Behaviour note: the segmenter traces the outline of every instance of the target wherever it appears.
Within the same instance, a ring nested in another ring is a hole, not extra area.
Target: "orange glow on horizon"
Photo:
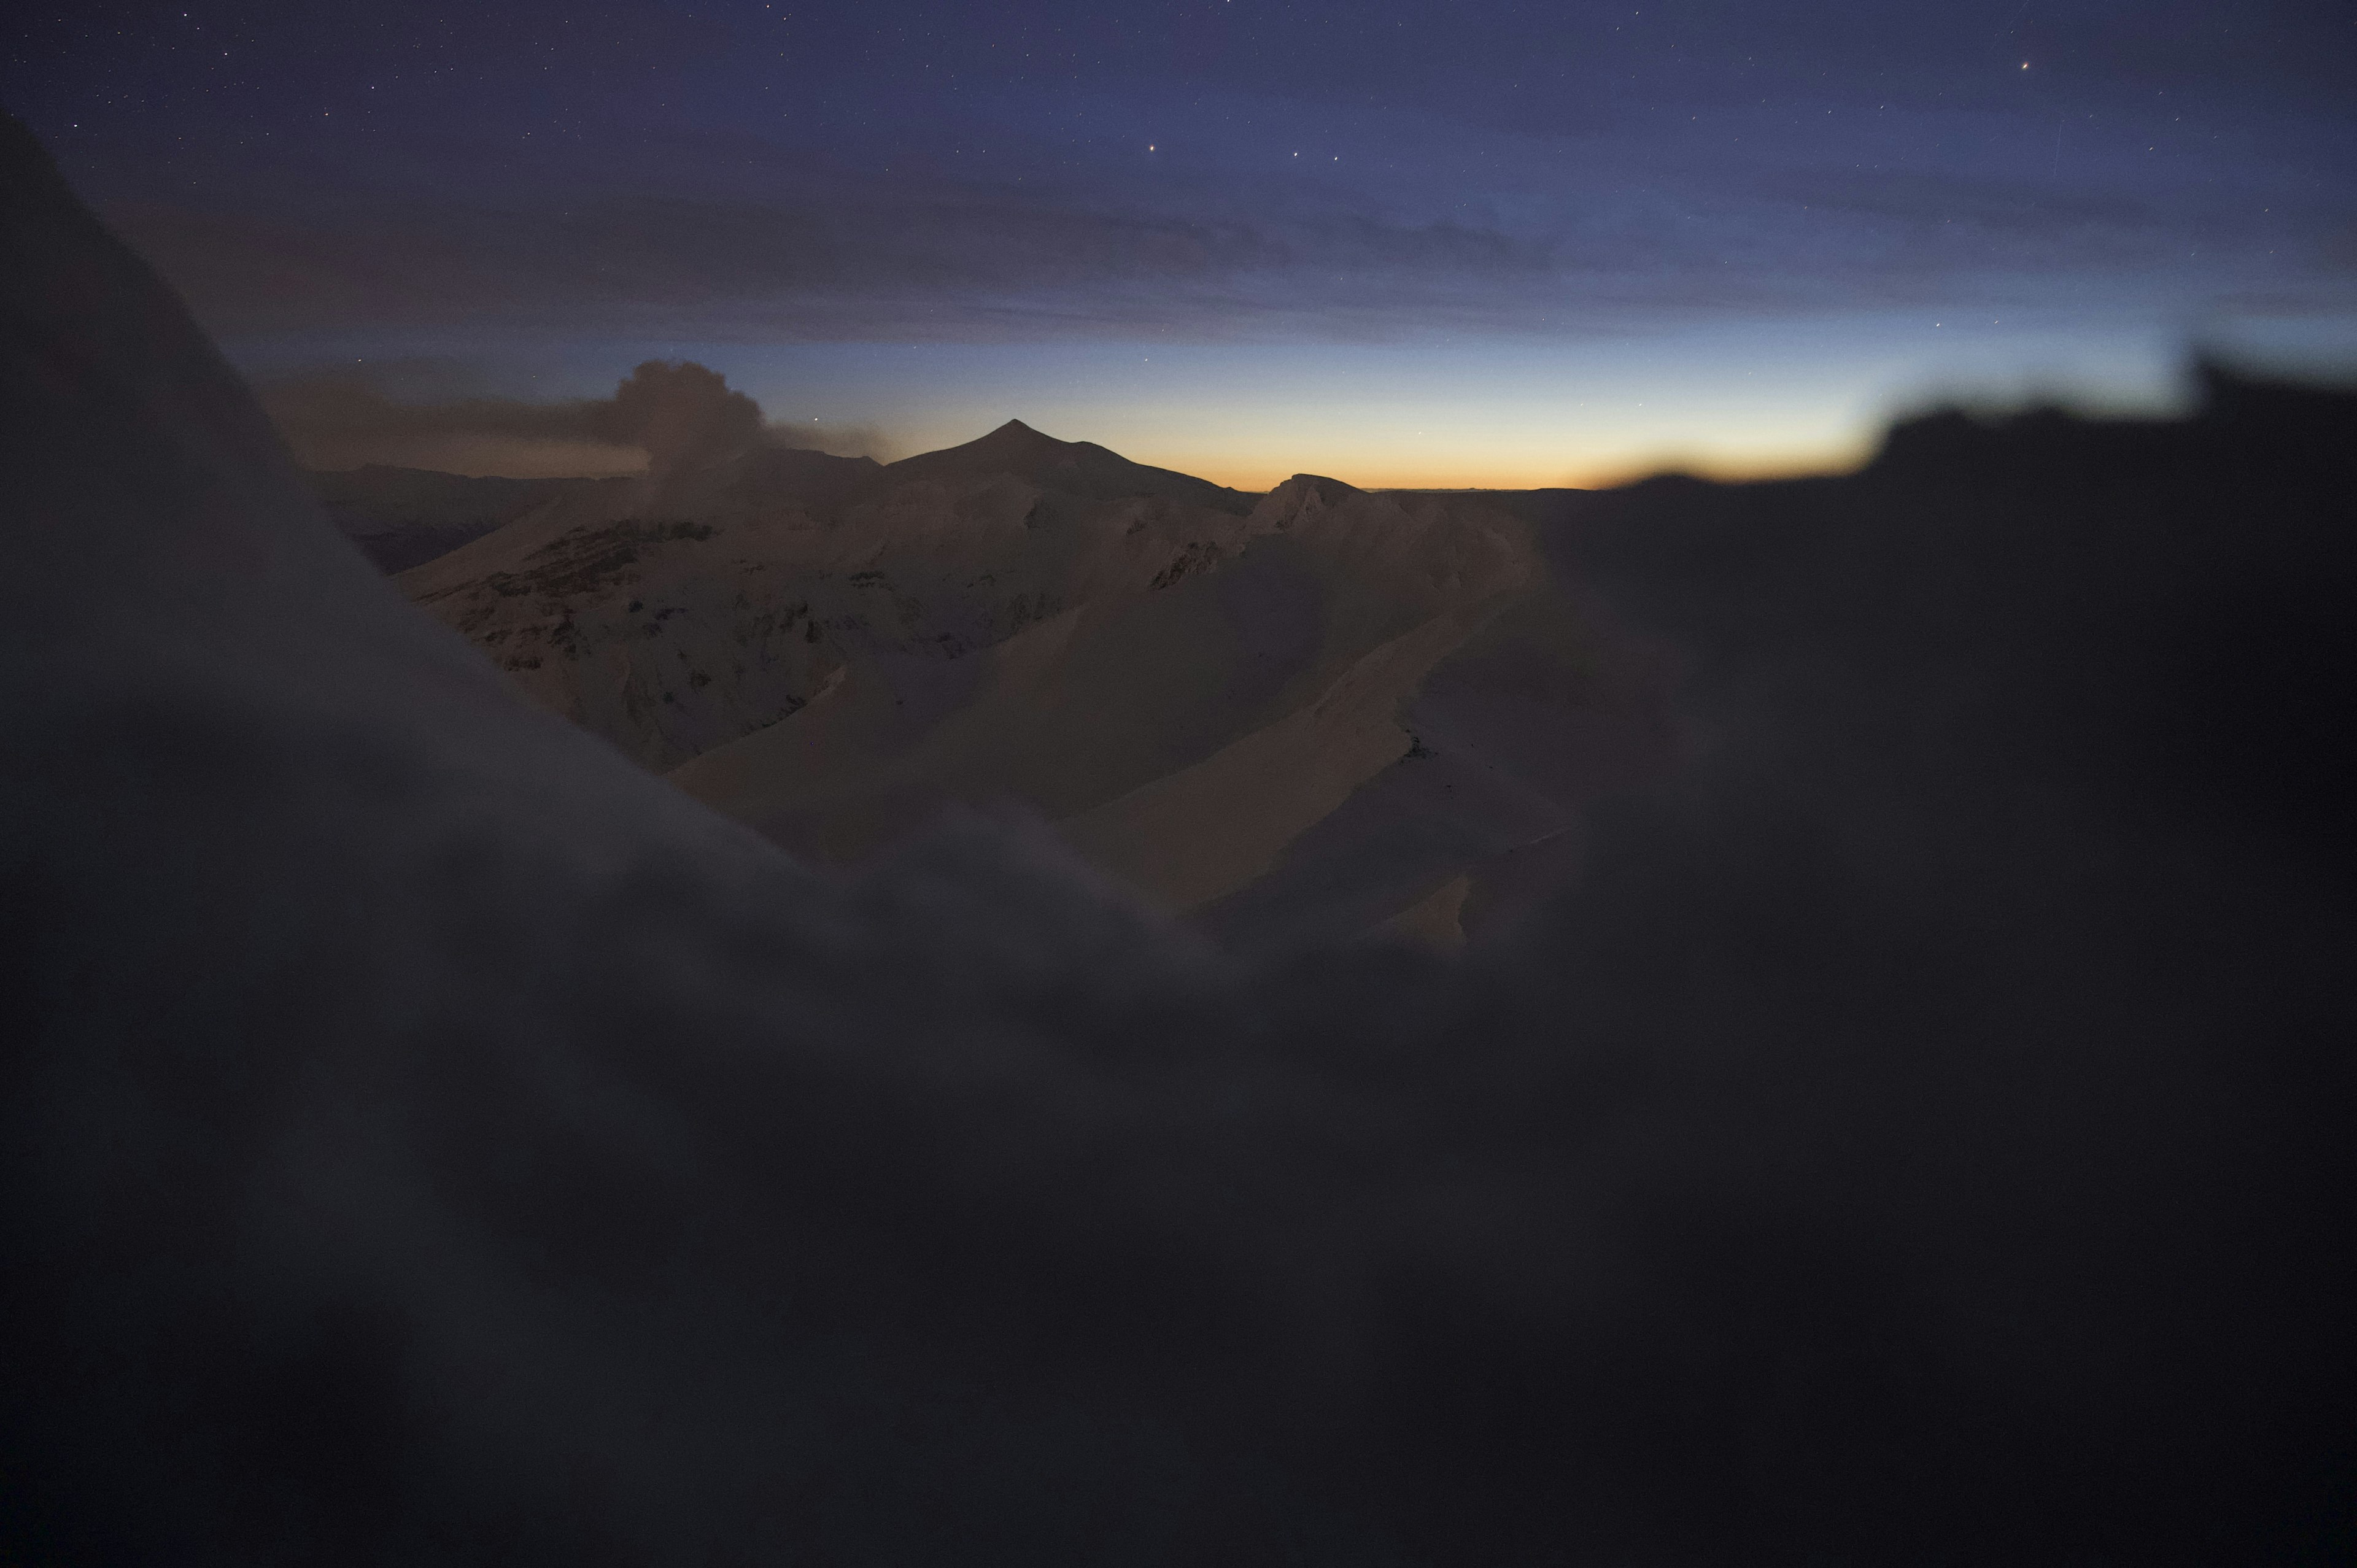
[[[1323,456],[1308,445],[1289,467],[1202,451],[1114,449],[1135,461],[1178,471],[1247,492],[1265,492],[1297,473],[1318,474],[1369,490],[1523,490],[1555,488],[1595,489],[1616,488],[1665,473],[1681,473],[1727,483],[1851,472],[1869,459],[1881,438],[1878,425],[1835,439],[1813,442],[1780,451],[1753,447],[1718,452],[1665,444],[1649,450],[1598,453],[1584,460],[1531,455],[1437,462],[1408,454],[1330,452]]]

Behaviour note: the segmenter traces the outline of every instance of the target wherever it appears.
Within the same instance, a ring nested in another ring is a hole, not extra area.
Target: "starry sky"
[[[2168,404],[2195,345],[2284,369],[2340,375],[2357,366],[2357,10],[2338,0],[1671,1],[1665,4],[1010,0],[1008,4],[341,4],[146,6],[75,0],[6,23],[0,100],[42,135],[83,194],[175,282],[233,360],[285,406],[492,409],[503,400],[596,397],[649,357],[706,363],[812,444],[891,456],[973,438],[1006,418],[1247,489],[1312,470],[1370,485],[1595,485],[1665,466],[1736,475],[1854,462],[1889,415],[1932,401],[2061,395],[2099,408]],[[546,449],[507,465],[592,466]]]

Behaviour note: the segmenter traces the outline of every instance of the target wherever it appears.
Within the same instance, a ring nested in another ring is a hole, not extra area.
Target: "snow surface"
[[[814,874],[510,692],[491,665],[407,604],[322,520],[255,403],[164,287],[93,220],[13,123],[0,149],[0,859],[5,1082],[0,1086],[0,1558],[32,1563],[1223,1563],[2323,1561],[2350,1548],[2347,1361],[2350,865],[2344,842],[2349,400],[2220,383],[2210,413],[2183,426],[1926,421],[1855,478],[1728,489],[1667,480],[1624,492],[1555,544],[1564,564],[1684,650],[1695,759],[1675,782],[1591,821],[1582,882],[1501,947],[1458,964],[1375,946],[1244,967],[1127,905],[1023,824],[962,819],[858,879]]]

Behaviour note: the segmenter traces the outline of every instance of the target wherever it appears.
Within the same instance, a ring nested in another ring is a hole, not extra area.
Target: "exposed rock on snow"
[[[1244,946],[1328,941],[1368,931],[1458,877],[1471,889],[1451,919],[1399,926],[1448,947],[1532,902],[1495,897],[1496,863],[1570,831],[1582,803],[1667,766],[1665,693],[1601,618],[1573,606],[1545,567],[1533,524],[1485,496],[1369,495],[1335,480],[1301,475],[1258,501],[1012,422],[975,442],[884,467],[825,458],[789,466],[769,452],[576,492],[402,578],[406,591],[486,650],[526,692],[796,853],[838,862],[871,854],[955,806],[1045,816],[1093,864],[1157,903]],[[1537,768],[1532,736],[1577,733],[1586,740]],[[1444,765],[1399,777],[1395,766],[1420,744]],[[1458,721],[1504,708],[1510,727]]]

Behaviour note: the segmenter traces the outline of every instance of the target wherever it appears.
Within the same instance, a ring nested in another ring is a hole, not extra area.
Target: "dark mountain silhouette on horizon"
[[[33,1564],[589,1563],[1855,1564],[2324,1564],[2357,1552],[2347,1331],[2356,908],[2346,835],[2357,396],[2219,376],[2186,420],[1933,417],[1902,425],[1858,475],[1748,486],[1666,478],[1590,498],[1523,538],[1463,512],[1298,483],[1259,502],[1243,607],[1354,574],[1359,547],[1516,574],[1537,558],[1564,601],[1674,682],[1675,768],[1578,806],[1577,864],[1507,937],[1453,962],[1380,941],[1240,961],[1139,906],[1040,831],[958,813],[858,872],[813,867],[539,705],[338,537],[261,409],[155,275],[87,212],[20,125],[0,136],[0,508],[16,523],[0,589],[0,1558]],[[1512,622],[1426,670],[1433,749],[1552,767],[1576,736],[1544,722],[1577,658],[1517,683]],[[1440,607],[1351,657],[1360,683],[1401,679],[1467,582],[1401,569],[1333,620],[1347,653],[1421,587]],[[1300,719],[1213,769],[1282,791],[1300,757],[1378,740],[1396,709],[1338,701]],[[1005,477],[950,484],[1018,555],[1034,497]],[[1210,621],[1242,555],[1136,599]],[[1415,774],[1386,762],[1355,832],[1414,825]],[[1378,501],[1428,527],[1372,544],[1351,522]],[[1041,533],[1060,551],[1103,504],[1085,498]],[[1231,796],[1119,796],[1142,812]]]
[[[1063,492],[1097,500],[1149,495],[1240,513],[1249,510],[1254,498],[1193,477],[1133,462],[1094,443],[1060,441],[1012,418],[985,435],[960,446],[907,457],[888,466],[889,474],[912,478],[964,479],[1000,474],[1011,475]]]

